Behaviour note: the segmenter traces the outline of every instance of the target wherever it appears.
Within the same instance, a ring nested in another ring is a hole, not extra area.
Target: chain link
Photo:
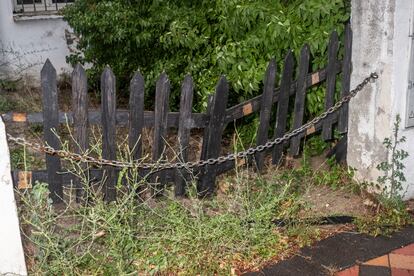
[[[154,163],[126,162],[99,158],[95,158],[85,154],[81,154],[55,149],[47,145],[38,143],[30,142],[21,137],[15,137],[9,134],[7,134],[9,140],[17,144],[31,148],[35,151],[57,156],[66,159],[105,166],[109,166],[123,168],[139,168],[157,171],[168,169],[191,169],[208,165],[213,165],[244,158],[271,148],[276,145],[284,142],[310,128],[341,108],[344,104],[348,102],[360,92],[368,83],[373,82],[378,78],[377,73],[373,72],[344,97],[334,105],[321,114],[302,126],[287,133],[281,137],[275,138],[274,140],[266,142],[264,145],[259,145],[241,152],[233,153],[224,156],[191,162],[165,163]]]

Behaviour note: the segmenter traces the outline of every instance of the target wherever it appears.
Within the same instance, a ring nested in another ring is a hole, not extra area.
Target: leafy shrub
[[[80,62],[93,64],[88,73],[97,80],[104,66],[110,65],[119,79],[120,88],[123,93],[127,93],[126,87],[133,72],[139,69],[145,76],[147,90],[153,93],[155,81],[162,71],[166,71],[171,79],[173,108],[178,108],[179,92],[179,85],[185,74],[190,73],[196,82],[195,109],[200,111],[206,107],[208,94],[213,93],[219,74],[226,74],[231,83],[231,102],[239,102],[260,93],[261,84],[268,61],[274,56],[280,65],[288,49],[292,49],[297,56],[303,44],[309,43],[313,59],[312,68],[319,68],[325,64],[328,40],[331,31],[337,30],[340,36],[343,32],[343,23],[349,19],[349,0],[295,0],[291,1],[279,0],[230,0],[200,1],[178,0],[163,1],[125,0],[79,0],[64,9],[64,17],[80,38],[78,45],[79,52],[67,58],[72,63]],[[308,97],[308,109],[313,114],[323,107],[323,89],[315,89],[315,96]]]

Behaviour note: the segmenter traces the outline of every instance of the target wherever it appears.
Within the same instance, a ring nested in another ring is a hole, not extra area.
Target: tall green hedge
[[[74,54],[67,58],[72,63],[89,63],[93,65],[88,74],[96,78],[106,64],[110,65],[119,79],[120,90],[127,93],[127,83],[133,72],[139,69],[145,76],[148,93],[153,94],[155,81],[162,71],[166,71],[173,85],[172,98],[173,109],[177,107],[179,96],[179,86],[186,73],[191,73],[196,83],[195,110],[205,109],[208,94],[212,93],[220,74],[226,74],[232,85],[231,98],[232,103],[247,99],[260,93],[264,72],[269,60],[274,57],[280,64],[288,49],[292,49],[297,56],[302,45],[309,43],[313,57],[312,68],[319,68],[326,63],[327,46],[330,32],[336,29],[341,36],[344,28],[344,24],[349,18],[348,0],[195,0],[79,0],[64,9],[64,17],[80,38],[78,46],[82,54]],[[308,102],[308,112],[316,112],[321,104],[321,97],[315,97]]]

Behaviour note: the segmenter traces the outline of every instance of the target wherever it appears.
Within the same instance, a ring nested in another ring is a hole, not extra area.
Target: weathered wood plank
[[[159,78],[156,84],[155,106],[154,129],[154,135],[152,153],[152,160],[155,162],[165,162],[165,140],[167,137],[167,123],[169,107],[170,83],[168,77],[166,73],[162,73]],[[166,176],[164,171],[154,174],[152,181],[154,183],[153,192],[157,194],[161,193],[166,184]]]
[[[301,50],[300,58],[299,73],[297,81],[297,87],[295,100],[294,111],[294,119],[292,129],[295,129],[301,126],[303,122],[304,113],[305,109],[305,102],[307,85],[306,84],[306,77],[308,73],[309,68],[310,52],[308,45],[304,45]],[[290,151],[290,156],[296,156],[299,154],[300,146],[300,138],[298,136],[291,138]]]
[[[61,145],[59,139],[53,131],[57,131],[59,125],[58,116],[58,96],[56,75],[56,71],[48,58],[41,71],[41,82],[43,106],[43,115],[44,119],[43,123],[44,133],[44,139],[47,144],[55,149],[60,149]],[[46,155],[47,178],[47,182],[49,185],[49,189],[51,193],[51,199],[56,203],[61,202],[63,198],[62,177],[57,172],[61,170],[61,161],[58,156]]]
[[[1,115],[4,121],[8,123],[14,123],[43,124],[43,113],[33,113],[9,112]],[[208,121],[206,113],[192,113],[191,128],[203,128],[207,125]],[[129,115],[130,111],[123,109],[118,109],[116,112],[116,120],[117,126],[129,127]],[[88,112],[89,124],[93,125],[97,124],[100,125],[102,116],[100,111],[96,110],[91,110]],[[150,128],[154,127],[154,111],[144,111],[144,115],[143,128]],[[177,128],[179,124],[179,112],[168,112],[168,127],[173,129],[173,127]],[[73,117],[72,112],[59,112],[59,124],[73,123]]]
[[[216,88],[216,93],[211,108],[211,114],[208,127],[208,135],[206,150],[206,159],[219,157],[221,147],[221,141],[225,123],[225,115],[228,98],[229,85],[225,77],[223,75],[220,79]],[[215,184],[217,169],[217,165],[206,165],[204,174],[203,174],[198,184],[198,192],[201,197],[212,195],[215,189]]]
[[[326,85],[325,106],[325,110],[326,110],[333,106],[334,102],[336,80],[335,65],[337,62],[337,56],[339,44],[338,39],[338,35],[336,31],[331,34],[330,41],[328,47],[328,54],[327,77]],[[323,129],[322,134],[322,138],[327,141],[332,139],[333,131],[332,125],[329,120],[326,120]]]
[[[347,24],[345,29],[344,48],[344,57],[342,63],[342,77],[341,94],[341,98],[348,95],[350,90],[350,81],[352,66],[351,59],[352,61],[352,30],[350,24]],[[338,126],[338,131],[342,134],[346,133],[348,129],[348,102],[341,108],[340,115]]]
[[[130,83],[129,113],[129,148],[131,152],[131,156],[134,160],[138,160],[142,158],[142,139],[141,141],[142,130],[144,126],[144,79],[141,73],[137,72],[132,79]]]
[[[277,104],[276,122],[275,127],[274,138],[278,138],[283,136],[286,131],[288,110],[289,104],[289,98],[290,94],[289,91],[293,78],[294,63],[294,59],[292,51],[289,51],[285,58],[284,65],[284,69],[282,75],[278,105]],[[283,150],[283,144],[279,144],[274,146],[273,150],[272,159],[272,164],[279,165],[281,161]]]
[[[108,67],[106,67],[101,76],[101,89],[102,127],[103,136],[102,141],[102,155],[103,159],[116,160],[116,122],[115,118],[116,106],[116,80],[112,70]],[[104,199],[108,202],[116,200],[116,190],[115,186],[116,182],[116,175],[114,167],[109,166],[105,166],[105,173],[106,179],[104,183]]]
[[[261,100],[260,115],[260,120],[257,135],[256,145],[264,145],[268,141],[268,137],[270,124],[270,119],[272,108],[272,104],[273,92],[275,88],[276,78],[276,73],[277,69],[275,60],[273,58],[269,63],[267,70],[265,74],[264,82],[264,86]],[[265,152],[260,152],[255,155],[256,165],[258,170],[260,171],[263,169],[264,163]]]
[[[87,111],[88,107],[87,82],[87,78],[86,73],[83,67],[79,64],[77,64],[74,69],[72,73],[72,98],[73,120],[73,135],[75,140],[73,144],[74,150],[77,153],[85,153],[88,148],[88,116]],[[83,187],[80,178],[75,178],[74,184],[77,189],[76,194],[77,201],[84,200],[86,195]],[[80,165],[86,175],[88,174],[87,170],[87,165],[84,163]],[[85,182],[84,185],[88,185]]]
[[[178,149],[179,159],[180,162],[188,162],[188,150],[190,137],[191,125],[192,108],[193,96],[193,81],[191,76],[187,75],[184,80],[182,86],[181,91],[180,108],[180,112],[178,133],[179,151]],[[177,170],[175,181],[175,196],[179,197],[185,195],[186,186],[186,182],[189,177],[188,176],[189,172],[185,169],[181,170]]]

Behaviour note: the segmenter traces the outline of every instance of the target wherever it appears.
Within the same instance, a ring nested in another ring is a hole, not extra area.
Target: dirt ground
[[[310,186],[307,190],[303,196],[303,199],[306,203],[311,214],[317,217],[322,216],[341,215],[358,216],[362,216],[369,215],[370,211],[366,208],[368,207],[364,204],[365,199],[359,195],[353,194],[345,190],[334,190],[328,187],[324,186]]]

